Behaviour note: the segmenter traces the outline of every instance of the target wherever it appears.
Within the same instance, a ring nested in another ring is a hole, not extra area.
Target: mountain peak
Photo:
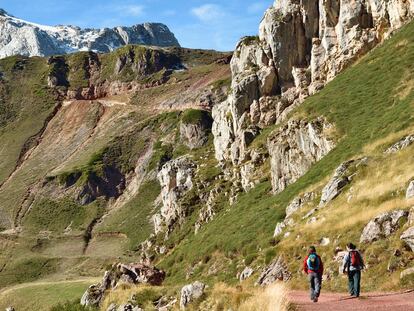
[[[11,15],[7,13],[4,9],[0,8],[0,16],[9,16]]]
[[[79,51],[93,51],[102,53],[109,52],[128,44],[135,44],[166,47],[171,46],[180,46],[179,42],[166,25],[159,23],[147,23],[135,25],[130,27],[122,26],[113,28],[97,29],[83,29],[79,27],[66,25],[54,26],[49,26],[37,24],[14,17],[1,8],[0,10],[0,16],[8,17],[1,21],[2,24],[6,24],[5,30],[0,33],[0,58],[6,57],[18,54],[26,56],[47,56],[71,53]]]

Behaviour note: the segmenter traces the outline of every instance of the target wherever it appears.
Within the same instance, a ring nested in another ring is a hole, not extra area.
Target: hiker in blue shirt
[[[361,272],[364,268],[364,262],[362,256],[353,243],[349,243],[347,246],[348,253],[344,256],[342,268],[343,273],[348,275],[348,283],[350,296],[355,297],[359,297],[360,293]]]
[[[308,279],[310,284],[310,297],[313,302],[318,302],[318,297],[319,299],[322,283],[322,277],[324,269],[322,260],[320,256],[316,254],[316,249],[313,245],[309,249],[308,254],[305,258],[303,264],[303,268],[304,272],[308,275]]]

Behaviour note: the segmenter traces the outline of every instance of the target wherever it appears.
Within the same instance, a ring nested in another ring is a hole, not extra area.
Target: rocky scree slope
[[[163,47],[174,46],[180,46],[174,35],[166,25],[158,23],[147,23],[126,27],[105,28],[101,29],[84,29],[74,26],[46,26],[28,22],[13,16],[0,9],[0,58],[14,55],[31,56],[45,56],[58,55],[82,51],[109,52],[126,45],[131,44],[138,44]]]

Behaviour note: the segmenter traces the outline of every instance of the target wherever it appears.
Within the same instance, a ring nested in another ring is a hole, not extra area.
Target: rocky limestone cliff
[[[166,25],[158,23],[147,23],[136,25],[129,27],[121,27],[97,29],[84,29],[74,26],[55,26],[55,27],[40,25],[22,20],[13,16],[2,10],[0,12],[0,58],[14,55],[33,56],[46,56],[71,53],[81,51],[109,52],[128,44],[138,44],[158,46],[180,46],[174,35]]]
[[[193,183],[192,179],[195,172],[195,163],[186,157],[183,157],[167,162],[158,173],[158,179],[161,186],[161,196],[163,204],[160,213],[155,215],[153,219],[156,234],[167,228],[167,231],[171,230],[174,225],[185,217],[185,212],[181,207],[179,200],[187,192],[193,188]]]
[[[264,126],[279,123],[284,120],[288,112],[301,103],[308,96],[315,93],[342,71],[371,49],[381,42],[395,30],[411,19],[414,13],[414,0],[318,0],[278,0],[266,13],[261,23],[258,37],[244,37],[237,46],[231,63],[232,77],[232,91],[227,100],[213,109],[213,129],[216,158],[222,162],[231,161],[234,165],[242,162],[249,145]]]
[[[271,158],[271,167],[273,191],[276,193],[283,191],[289,185],[305,174],[314,163],[318,161],[330,151],[334,147],[334,143],[329,139],[326,133],[332,126],[323,119],[319,119],[312,122],[301,121],[293,120],[289,121],[287,125],[268,139],[268,147]]]

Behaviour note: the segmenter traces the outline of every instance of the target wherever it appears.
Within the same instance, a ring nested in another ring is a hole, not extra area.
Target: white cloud
[[[144,15],[145,11],[145,7],[142,5],[124,5],[120,6],[117,6],[115,10],[119,12],[117,13],[121,13],[128,16],[137,17]]]
[[[178,13],[174,10],[166,10],[162,12],[162,15],[165,16],[174,16]]]
[[[248,13],[253,14],[264,12],[267,9],[268,5],[267,3],[263,2],[257,2],[250,5],[249,5],[247,9]]]
[[[223,9],[219,6],[214,4],[206,4],[199,7],[193,8],[190,12],[199,19],[204,22],[209,22],[222,18],[224,15]]]

